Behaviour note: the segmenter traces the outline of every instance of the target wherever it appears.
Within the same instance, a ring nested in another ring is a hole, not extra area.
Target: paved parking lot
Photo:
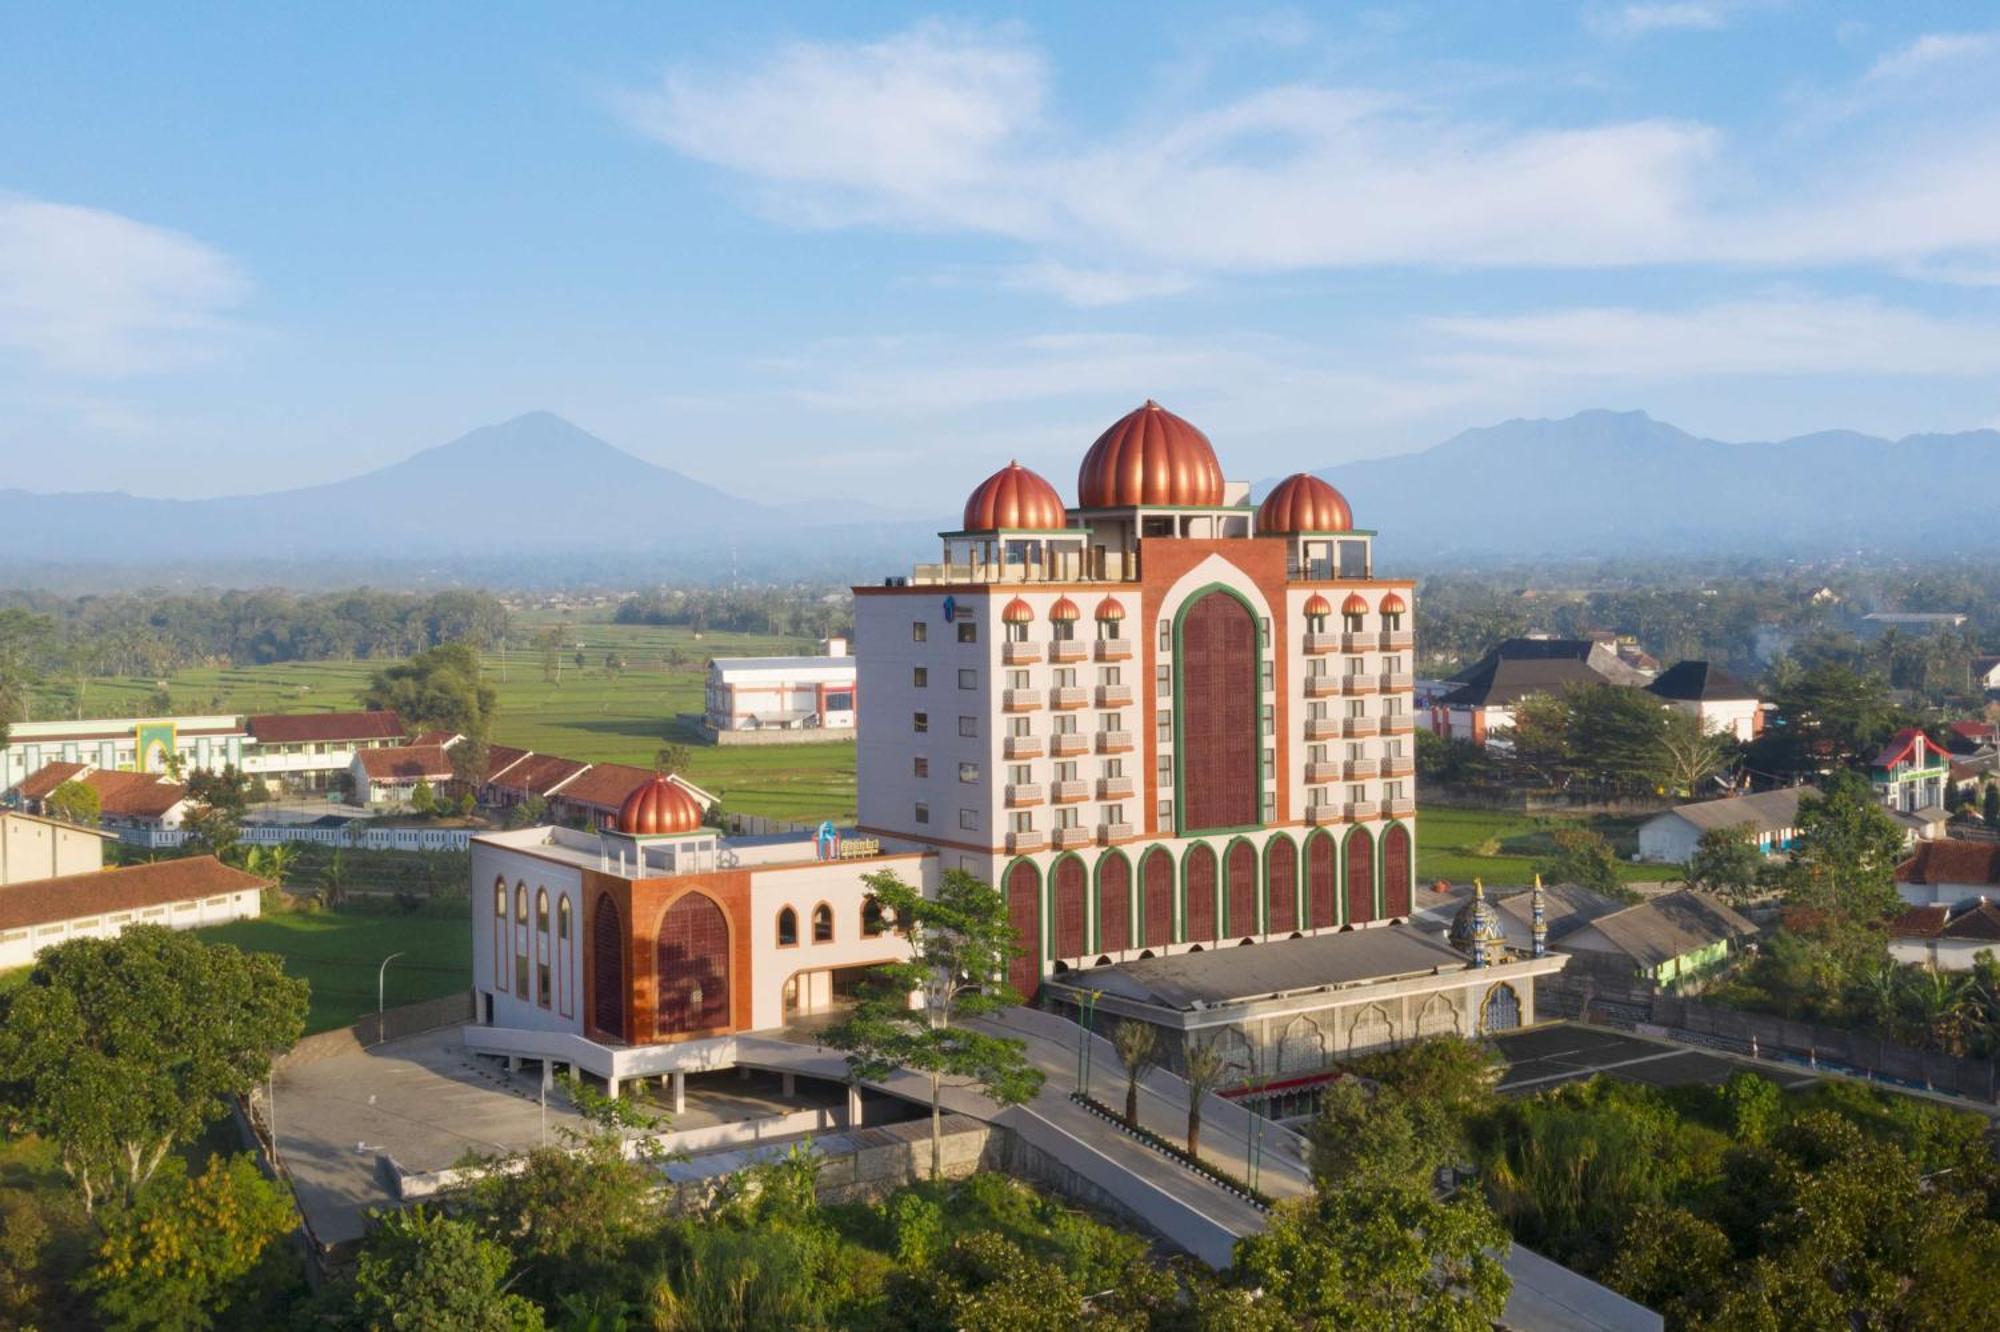
[[[1718,1085],[1739,1069],[1751,1068],[1787,1089],[1817,1080],[1814,1073],[1750,1063],[1716,1051],[1695,1049],[1630,1034],[1563,1024],[1498,1036],[1493,1041],[1508,1063],[1499,1086],[1503,1092],[1529,1093],[1600,1073],[1657,1086]]]

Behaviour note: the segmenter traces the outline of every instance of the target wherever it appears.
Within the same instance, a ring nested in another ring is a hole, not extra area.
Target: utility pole
[[[404,952],[399,951],[384,958],[378,970],[378,1024],[377,1037],[378,1043],[383,1037],[381,1020],[384,1012],[386,969],[390,962],[404,955]]]

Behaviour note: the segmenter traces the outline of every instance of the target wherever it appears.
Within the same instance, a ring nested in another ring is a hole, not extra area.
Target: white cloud
[[[1907,46],[1880,59],[1872,66],[1865,77],[1870,80],[1903,79],[1915,74],[1932,72],[1937,66],[1990,55],[2000,50],[2000,34],[1988,33],[1928,34],[1921,36]]]
[[[248,283],[230,259],[188,236],[101,210],[0,194],[0,347],[24,355],[45,369],[86,376],[117,376],[183,365],[213,355],[231,327],[230,313],[247,295]]]
[[[1712,0],[1673,0],[1662,3],[1634,3],[1607,9],[1595,8],[1586,11],[1587,21],[1594,30],[1617,36],[1640,36],[1660,30],[1718,30],[1726,25],[1725,6]]]
[[[1087,308],[1110,306],[1183,293],[1196,284],[1185,274],[1169,271],[1136,271],[1078,265],[1047,259],[1010,268],[1002,278],[1007,286],[1049,292],[1071,305]]]

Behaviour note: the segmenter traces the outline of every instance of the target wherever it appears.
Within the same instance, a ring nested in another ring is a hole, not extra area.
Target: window
[[[976,622],[966,621],[957,624],[957,641],[962,644],[972,644],[978,642],[978,632]]]
[[[778,947],[793,947],[799,943],[798,917],[794,909],[788,906],[781,910],[777,918],[776,943]]]
[[[823,902],[814,908],[812,919],[812,939],[815,944],[830,943],[834,938],[834,922],[832,909]]]
[[[1102,776],[1109,779],[1115,779],[1124,776],[1123,760],[1119,758],[1113,758],[1102,761],[1101,770]]]
[[[503,878],[496,879],[494,887],[493,910],[496,920],[504,921],[507,915],[507,905],[506,886]]]
[[[912,762],[913,774],[915,778],[924,779],[928,777],[928,761],[927,756],[913,756]]]
[[[1260,687],[1263,692],[1271,692],[1274,688],[1274,664],[1271,660],[1267,659],[1262,662],[1260,672]]]
[[[537,1005],[548,1009],[551,1005],[550,966],[545,962],[538,962],[536,967]]]
[[[958,779],[961,784],[975,784],[980,781],[981,773],[979,764],[970,762],[960,762],[958,769]]]
[[[1385,612],[1383,616],[1384,626],[1387,631],[1393,632],[1400,631],[1402,627],[1403,617],[1403,612]]]
[[[1023,669],[1009,671],[1007,677],[1007,687],[1016,690],[1024,690],[1030,687],[1030,672]]]
[[[1099,714],[1099,723],[1098,728],[1099,732],[1114,733],[1122,731],[1122,715],[1113,711]]]
[[[928,680],[927,667],[918,666],[912,668],[912,683],[914,688],[927,688]]]
[[[550,921],[549,908],[549,896],[545,887],[537,890],[536,905],[536,927],[537,933],[545,935],[549,932]]]
[[[1268,736],[1275,734],[1275,710],[1273,704],[1263,704],[1261,710],[1261,734]]]
[[[528,919],[528,897],[525,882],[517,883],[515,894],[515,920],[517,924],[525,925]]]
[[[1275,798],[1273,793],[1268,791],[1263,794],[1262,803],[1262,818],[1266,821],[1272,820],[1275,816]]]
[[[1156,714],[1156,740],[1163,745],[1172,742],[1172,717],[1170,713],[1162,711]]]
[[[1171,824],[1173,817],[1173,803],[1169,800],[1159,800],[1156,805],[1156,818],[1162,825]]]
[[[1028,640],[1028,624],[1019,622],[1009,622],[1004,625],[1004,638],[1006,642],[1023,643]]]
[[[1033,735],[1032,722],[1031,718],[1019,716],[1007,718],[1008,736],[1016,738],[1025,738]]]
[[[864,937],[871,938],[879,937],[888,930],[887,917],[881,904],[872,894],[864,899],[861,910],[861,932]]]
[[[529,960],[525,954],[520,954],[516,957],[514,993],[525,999],[529,992]]]
[[[1077,684],[1077,670],[1072,667],[1056,669],[1053,673],[1053,683],[1056,688],[1074,688]]]
[[[927,642],[927,624],[922,621],[914,621],[911,626],[911,637],[914,642]]]
[[[913,819],[918,824],[928,824],[930,815],[929,807],[926,802],[915,802],[913,809]]]
[[[978,726],[978,717],[969,715],[961,715],[958,719],[958,735],[963,738],[977,738],[979,733]]]
[[[1356,613],[1343,613],[1342,617],[1345,629],[1348,633],[1357,633],[1362,631],[1364,615]]]
[[[960,668],[957,673],[957,681],[959,690],[976,690],[978,686],[978,672],[976,668]]]
[[[1078,764],[1075,760],[1058,761],[1055,766],[1055,780],[1060,783],[1070,783],[1078,780]]]
[[[1390,800],[1400,800],[1404,798],[1404,783],[1400,780],[1392,780],[1384,784],[1384,798]]]
[[[1074,713],[1057,714],[1053,719],[1053,725],[1054,733],[1060,735],[1075,734],[1077,729],[1077,719]]]
[[[1267,747],[1263,752],[1263,778],[1268,781],[1275,775],[1275,750]]]
[[[1170,652],[1172,647],[1171,622],[1162,618],[1158,624],[1158,650],[1162,653]]]
[[[570,899],[565,895],[559,899],[557,916],[559,940],[566,942],[571,938],[572,916]]]
[[[1346,717],[1351,718],[1365,718],[1367,714],[1366,702],[1360,698],[1346,701]]]
[[[1384,657],[1382,665],[1384,673],[1394,675],[1403,673],[1403,658],[1399,655],[1393,654]]]
[[[1010,817],[1010,829],[1013,833],[1022,834],[1034,832],[1034,816],[1032,811],[1023,810],[1011,812]]]
[[[1106,641],[1118,641],[1121,633],[1121,621],[1113,619],[1111,620],[1098,620],[1097,625],[1099,639]]]
[[[1348,788],[1348,800],[1352,803],[1363,803],[1366,799],[1366,787],[1362,784],[1351,784]]]
[[[1156,669],[1156,693],[1158,697],[1163,698],[1171,697],[1171,668],[1166,665],[1158,665]]]
[[[1072,829],[1079,826],[1079,808],[1073,804],[1057,807],[1057,827],[1064,829]]]
[[[1121,668],[1114,666],[1100,668],[1098,672],[1098,683],[1104,686],[1115,687],[1122,684]]]
[[[970,808],[960,808],[959,813],[959,826],[961,830],[976,831],[979,826],[978,811]]]
[[[1104,822],[1113,825],[1121,825],[1125,822],[1124,811],[1122,803],[1103,806]]]
[[[1261,647],[1269,647],[1271,640],[1271,621],[1268,616],[1259,618],[1259,639]]]
[[[1073,641],[1075,637],[1076,622],[1071,620],[1057,620],[1052,623],[1052,636],[1054,641],[1061,642]]]
[[[851,690],[829,691],[825,698],[824,710],[828,712],[845,712],[853,710],[853,694]]]
[[[918,711],[912,714],[913,733],[928,733],[928,712]]]
[[[1172,759],[1169,754],[1161,753],[1156,757],[1156,774],[1163,783],[1171,779],[1172,767]]]

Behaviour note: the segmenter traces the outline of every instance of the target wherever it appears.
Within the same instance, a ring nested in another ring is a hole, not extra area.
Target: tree
[[[196,769],[188,775],[185,785],[189,800],[223,812],[238,820],[246,813],[250,799],[251,783],[249,777],[231,764],[219,769]]]
[[[224,1098],[243,1093],[265,1077],[275,1054],[295,1043],[303,1029],[309,987],[285,975],[277,959],[155,925],[133,925],[114,938],[73,938],[42,952],[26,981],[9,995],[0,1022],[0,1095],[7,1110],[52,1143],[89,1209],[109,1189],[134,1198],[173,1147],[191,1140],[228,1109]]]
[[[488,736],[498,697],[493,687],[482,682],[478,654],[469,642],[446,642],[374,673],[362,697],[363,706],[373,710],[394,710],[412,731],[439,730],[471,737]]]
[[[475,799],[489,779],[491,766],[491,744],[483,735],[467,734],[447,750],[447,756],[451,763],[455,782],[461,792]]]
[[[1617,854],[1606,838],[1592,829],[1576,825],[1564,825],[1550,834],[1555,850],[1536,865],[1536,872],[1550,882],[1578,884],[1597,892],[1616,897],[1625,895]]]
[[[1705,1326],[1723,1300],[1726,1285],[1732,1278],[1731,1250],[1727,1235],[1717,1226],[1680,1207],[1659,1203],[1642,1203],[1624,1225],[1616,1257],[1604,1278],[1613,1289],[1667,1316],[1670,1326],[1693,1328]]]
[[[1607,683],[1573,684],[1564,689],[1560,698],[1569,715],[1563,734],[1566,744],[1565,761],[1570,770],[1600,786],[1615,789],[1649,789],[1661,783],[1666,767],[1663,743],[1669,710],[1646,691]]]
[[[904,1067],[929,1078],[932,1119],[932,1176],[941,1174],[941,1092],[945,1078],[966,1079],[1000,1104],[1023,1104],[1039,1091],[1044,1078],[1026,1059],[1024,1043],[962,1025],[965,1020],[992,1014],[1021,1002],[1021,996],[1003,979],[1013,958],[1021,951],[1000,893],[962,869],[944,872],[935,899],[904,883],[892,869],[863,878],[894,930],[910,941],[911,959],[874,968],[849,1019],[826,1031],[824,1043],[846,1051],[854,1080],[879,1080]]]
[[[1215,1039],[1187,1038],[1183,1045],[1182,1076],[1188,1088],[1187,1133],[1187,1150],[1190,1157],[1199,1159],[1199,1145],[1205,1099],[1226,1080],[1231,1066],[1225,1061],[1221,1047]]]
[[[1337,1189],[1317,1188],[1309,1198],[1279,1204],[1264,1231],[1238,1242],[1234,1262],[1240,1278],[1302,1326],[1406,1332],[1483,1332],[1501,1318],[1512,1284],[1497,1254],[1507,1249],[1509,1237],[1482,1200],[1469,1192],[1446,1202],[1428,1189],[1377,1183]]]
[[[1691,797],[1698,796],[1710,780],[1727,767],[1731,741],[1723,734],[1711,730],[1697,714],[1668,706],[1664,711],[1658,737],[1662,773],[1671,787]]]
[[[1788,906],[1810,912],[1829,929],[1845,925],[1872,925],[1900,908],[1893,875],[1905,852],[1904,833],[1876,799],[1864,777],[1843,771],[1830,777],[1819,794],[1801,799],[1796,834],[1787,863],[1776,877]]]
[[[473,1223],[420,1207],[378,1215],[377,1226],[361,1247],[356,1269],[346,1288],[338,1290],[334,1304],[347,1306],[356,1325],[378,1332],[538,1332],[544,1325],[540,1309],[527,1298],[507,1291],[508,1251],[503,1245],[481,1236]]]
[[[656,772],[664,775],[685,774],[691,759],[691,750],[687,745],[679,743],[667,743],[659,747],[656,751],[653,765]]]
[[[1084,1291],[1056,1263],[1031,1255],[1003,1234],[980,1230],[957,1240],[932,1267],[900,1276],[891,1299],[902,1314],[903,1327],[950,1329],[954,1332],[1066,1332],[1091,1323],[1083,1316]]]
[[[530,1150],[514,1171],[490,1170],[470,1191],[464,1212],[485,1233],[503,1237],[520,1269],[523,1292],[547,1305],[568,1290],[637,1288],[637,1273],[631,1269],[632,1249],[655,1228],[663,1212],[655,1161],[626,1155],[621,1132],[601,1129],[572,1136],[569,1143]]]
[[[1981,814],[1983,821],[1989,829],[2000,829],[2000,783],[1988,783],[1985,787],[1982,799]]]
[[[296,1220],[288,1192],[265,1178],[248,1153],[226,1158],[212,1155],[203,1174],[191,1178],[183,1161],[172,1157],[131,1205],[110,1209],[103,1216],[104,1239],[83,1282],[107,1328],[203,1329],[215,1326],[217,1316],[241,1300],[244,1286],[271,1243],[290,1232]]]
[[[1127,1018],[1119,1022],[1113,1033],[1113,1044],[1127,1075],[1125,1106],[1125,1119],[1128,1125],[1136,1129],[1139,1125],[1138,1106],[1139,1089],[1147,1071],[1158,1064],[1160,1059],[1159,1032],[1152,1024]]]
[[[415,784],[411,793],[411,807],[415,813],[425,816],[434,815],[437,811],[437,799],[435,791],[428,780],[420,777]]]
[[[95,788],[84,782],[72,779],[60,783],[44,801],[44,810],[51,817],[86,826],[95,826],[101,817],[101,797]]]
[[[317,877],[322,901],[328,908],[335,908],[343,903],[348,880],[348,868],[343,849],[335,848]]]
[[[1758,847],[1754,832],[1746,824],[1712,828],[1703,832],[1683,875],[1689,886],[1718,894],[1733,902],[1742,903],[1762,892],[1767,875],[1767,862]]]
[[[1770,695],[1771,721],[1753,748],[1753,765],[1764,770],[1808,776],[1853,766],[1875,751],[1894,729],[1894,714],[1883,680],[1835,660],[1823,659],[1803,669],[1788,661],[1773,667]]]

